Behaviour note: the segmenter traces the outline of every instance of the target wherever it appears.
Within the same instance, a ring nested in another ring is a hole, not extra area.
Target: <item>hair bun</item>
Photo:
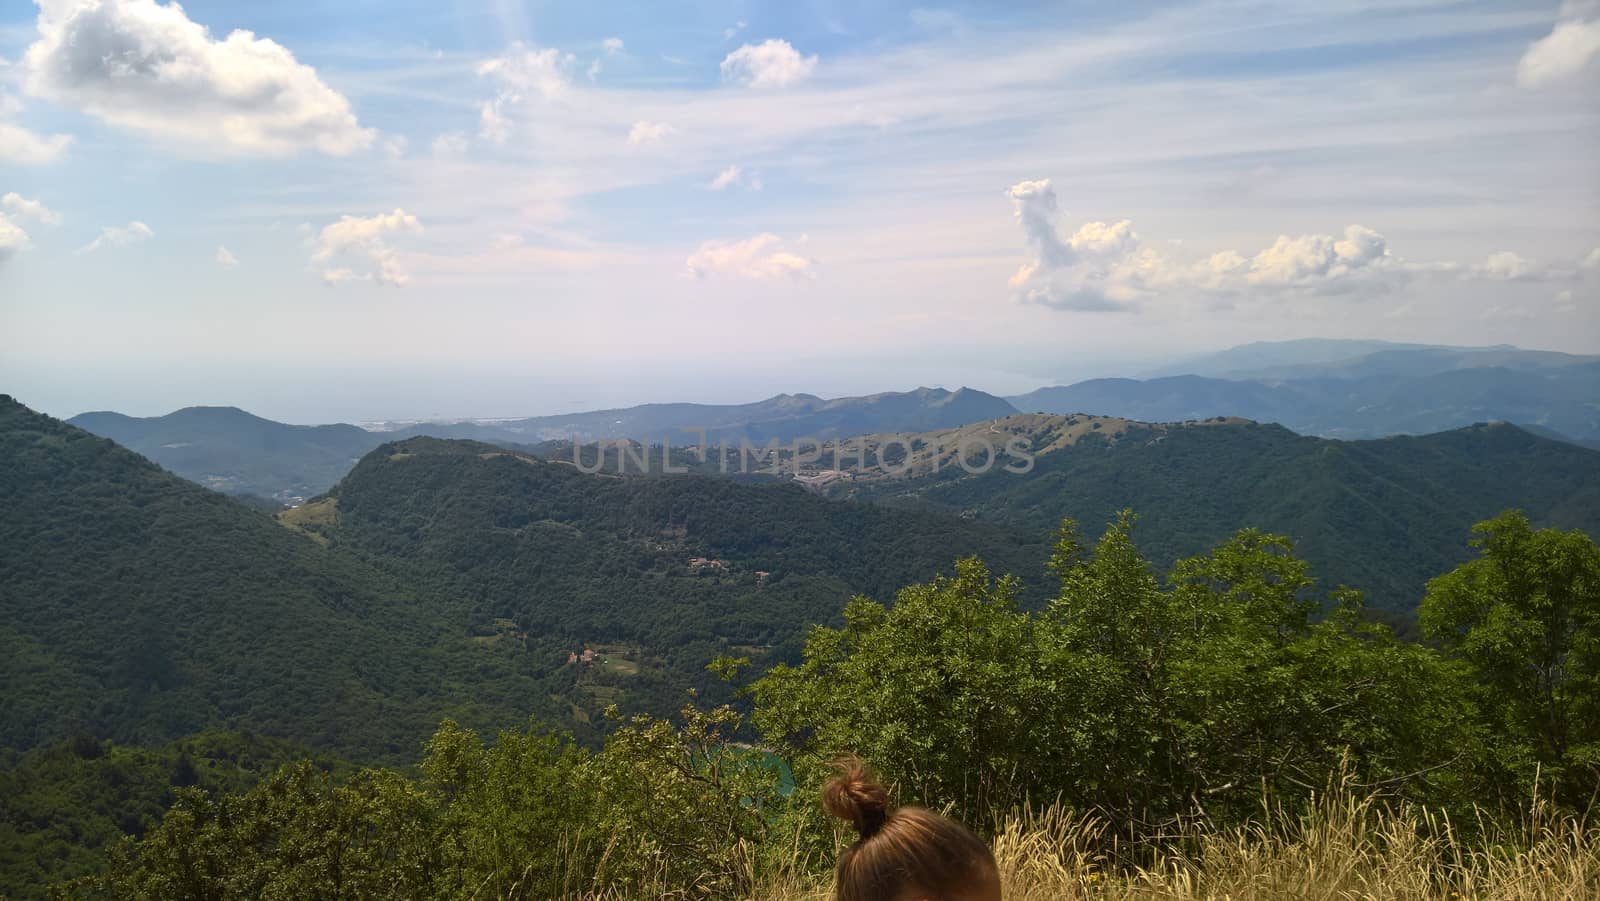
[[[824,787],[822,797],[823,807],[833,815],[853,823],[863,841],[879,831],[886,818],[888,804],[887,793],[859,758],[845,757],[833,762],[837,773]]]

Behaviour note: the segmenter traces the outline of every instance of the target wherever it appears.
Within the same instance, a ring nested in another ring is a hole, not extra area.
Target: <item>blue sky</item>
[[[1003,393],[1097,374],[1124,374],[1184,352],[1264,339],[1322,336],[1527,346],[1600,353],[1600,3],[1280,2],[973,4],[536,4],[513,2],[159,3],[154,0],[45,0],[0,8],[0,387],[56,415],[107,408],[148,415],[195,403],[235,404],[288,421],[531,414],[655,400],[742,401],[786,390],[836,394],[962,383]]]

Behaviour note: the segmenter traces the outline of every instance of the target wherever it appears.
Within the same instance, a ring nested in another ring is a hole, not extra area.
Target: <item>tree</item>
[[[1021,803],[1044,771],[1049,737],[1040,716],[1050,707],[1052,687],[1042,680],[1041,663],[1028,616],[1018,609],[1016,579],[993,579],[982,563],[972,557],[958,562],[955,575],[901,590],[892,609],[860,597],[845,606],[843,629],[816,628],[809,637],[800,666],[777,665],[753,686],[758,727],[769,742],[801,753],[801,772],[816,776],[826,758],[843,753],[860,754],[895,784],[903,801],[945,806],[974,822],[989,811]]]
[[[1523,513],[1512,511],[1475,525],[1471,542],[1481,556],[1430,582],[1419,615],[1425,632],[1470,669],[1477,685],[1476,702],[1493,738],[1502,802],[1523,799],[1537,777],[1552,781],[1559,798],[1573,805],[1588,804],[1600,790],[1600,547],[1579,530],[1533,529]]]

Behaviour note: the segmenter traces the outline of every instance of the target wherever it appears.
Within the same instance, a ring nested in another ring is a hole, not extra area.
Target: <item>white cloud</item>
[[[0,264],[4,262],[31,245],[30,235],[21,227],[21,222],[36,222],[48,225],[59,224],[62,218],[39,201],[25,198],[14,192],[9,192],[0,198]]]
[[[55,225],[61,222],[61,215],[48,208],[40,201],[27,199],[14,192],[9,192],[0,198],[0,209],[18,220],[29,220],[48,225]]]
[[[1328,235],[1279,236],[1275,243],[1252,258],[1246,280],[1253,285],[1276,286],[1306,286],[1329,283],[1393,263],[1384,236],[1360,224],[1346,227],[1343,239]]]
[[[730,40],[739,33],[743,31],[747,26],[747,22],[740,20],[733,26],[725,28],[723,32],[725,40]]]
[[[1347,227],[1342,236],[1324,235],[1279,236],[1273,244],[1251,256],[1232,249],[1218,252],[1193,265],[1178,264],[1141,242],[1130,221],[1086,223],[1065,240],[1057,229],[1058,200],[1048,179],[1020,182],[1007,190],[1032,255],[1011,278],[1010,285],[1020,301],[1073,311],[1129,311],[1139,300],[1176,291],[1225,297],[1245,294],[1328,293],[1363,286],[1377,291],[1389,287],[1389,281],[1407,278],[1415,271],[1390,254],[1385,237],[1376,231],[1358,224]]]
[[[333,285],[348,281],[371,281],[381,285],[404,286],[410,279],[400,262],[398,254],[386,241],[386,236],[400,234],[421,234],[424,228],[417,217],[400,208],[390,213],[366,217],[343,216],[339,221],[325,226],[312,243],[311,264],[322,267],[322,278],[326,284]]]
[[[1517,83],[1524,88],[1538,88],[1569,81],[1584,73],[1600,54],[1600,3],[1593,0],[1567,0],[1562,7],[1555,25],[1550,34],[1531,44],[1518,62]]]
[[[750,191],[761,191],[764,186],[762,181],[757,175],[744,171],[737,165],[730,165],[718,173],[706,186],[712,190],[721,191],[734,186],[742,187]]]
[[[717,277],[762,280],[782,278],[801,279],[811,277],[814,261],[783,249],[781,240],[776,234],[762,233],[748,239],[733,242],[717,241],[706,241],[686,260],[687,272],[697,278]]]
[[[1536,273],[1536,268],[1532,262],[1511,251],[1491,253],[1481,266],[1475,268],[1475,273],[1488,280],[1507,281],[1526,279]]]
[[[0,264],[5,262],[30,245],[29,237],[25,231],[13,222],[5,214],[0,214]]]
[[[604,57],[619,55],[624,49],[624,43],[621,38],[611,37],[603,40],[601,46]],[[603,69],[602,57],[597,57],[590,62],[586,72],[586,77],[591,82],[595,81]]]
[[[480,135],[491,142],[504,144],[509,138],[512,126],[508,113],[536,97],[548,102],[559,100],[565,96],[570,87],[567,73],[575,59],[557,50],[532,48],[517,41],[506,55],[486,61],[478,67],[478,74],[495,81],[498,94],[480,107]]]
[[[676,130],[668,123],[640,121],[634,123],[629,132],[627,139],[628,144],[636,146],[640,145],[658,143]]]
[[[218,246],[215,256],[215,261],[220,265],[226,267],[233,267],[238,265],[238,259],[231,251],[224,246]]]
[[[758,45],[746,44],[727,55],[720,65],[724,80],[756,88],[785,87],[808,78],[818,62],[817,56],[804,57],[784,39],[770,39]]]
[[[22,111],[22,105],[15,97],[4,91],[0,91],[0,162],[35,165],[54,162],[63,156],[72,142],[72,138],[66,134],[43,135],[6,120]]]
[[[76,254],[86,254],[108,247],[122,247],[143,242],[154,237],[154,231],[143,222],[135,220],[124,226],[106,226],[102,228],[101,233],[95,240],[77,250]]]
[[[1124,310],[1141,292],[1136,282],[1142,272],[1157,264],[1149,255],[1138,253],[1139,239],[1127,219],[1112,225],[1094,221],[1083,226],[1066,241],[1061,238],[1055,223],[1058,210],[1057,198],[1049,179],[1019,182],[1006,191],[1033,255],[1012,277],[1009,284],[1020,300],[1065,310]]]
[[[178,4],[161,5],[153,0],[39,0],[38,40],[27,49],[23,62],[28,92],[77,108],[111,124],[200,150],[251,156],[284,156],[310,150],[340,157],[371,146],[376,133],[359,125],[347,99],[324,83],[312,67],[302,64],[284,46],[239,29],[216,41],[205,27],[190,20]]]

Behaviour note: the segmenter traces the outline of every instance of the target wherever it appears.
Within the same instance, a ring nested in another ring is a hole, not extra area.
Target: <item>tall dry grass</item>
[[[1312,816],[1220,830],[1189,826],[1158,851],[1109,852],[1103,825],[1095,819],[1051,808],[1007,820],[993,844],[1009,900],[1032,901],[1039,899],[1230,899],[1236,901],[1275,899],[1373,899],[1379,901],[1470,898],[1503,901],[1530,899],[1600,899],[1600,833],[1571,817],[1547,817],[1537,810],[1513,835],[1475,825],[1474,838],[1466,838],[1446,818],[1413,808],[1392,808],[1346,796],[1323,801]]]
[[[1551,816],[1537,806],[1517,829],[1496,829],[1474,822],[1469,838],[1445,817],[1415,808],[1396,808],[1349,796],[1325,799],[1309,817],[1277,819],[1235,829],[1184,828],[1156,848],[1117,842],[1101,819],[1052,806],[1005,818],[993,843],[1008,901],[1137,901],[1207,899],[1234,901],[1369,899],[1376,901],[1531,901],[1535,899],[1600,900],[1600,831],[1575,818]],[[829,862],[807,858],[797,835],[791,856],[750,853],[748,876],[756,901],[831,901]],[[603,897],[686,897],[660,888]]]

